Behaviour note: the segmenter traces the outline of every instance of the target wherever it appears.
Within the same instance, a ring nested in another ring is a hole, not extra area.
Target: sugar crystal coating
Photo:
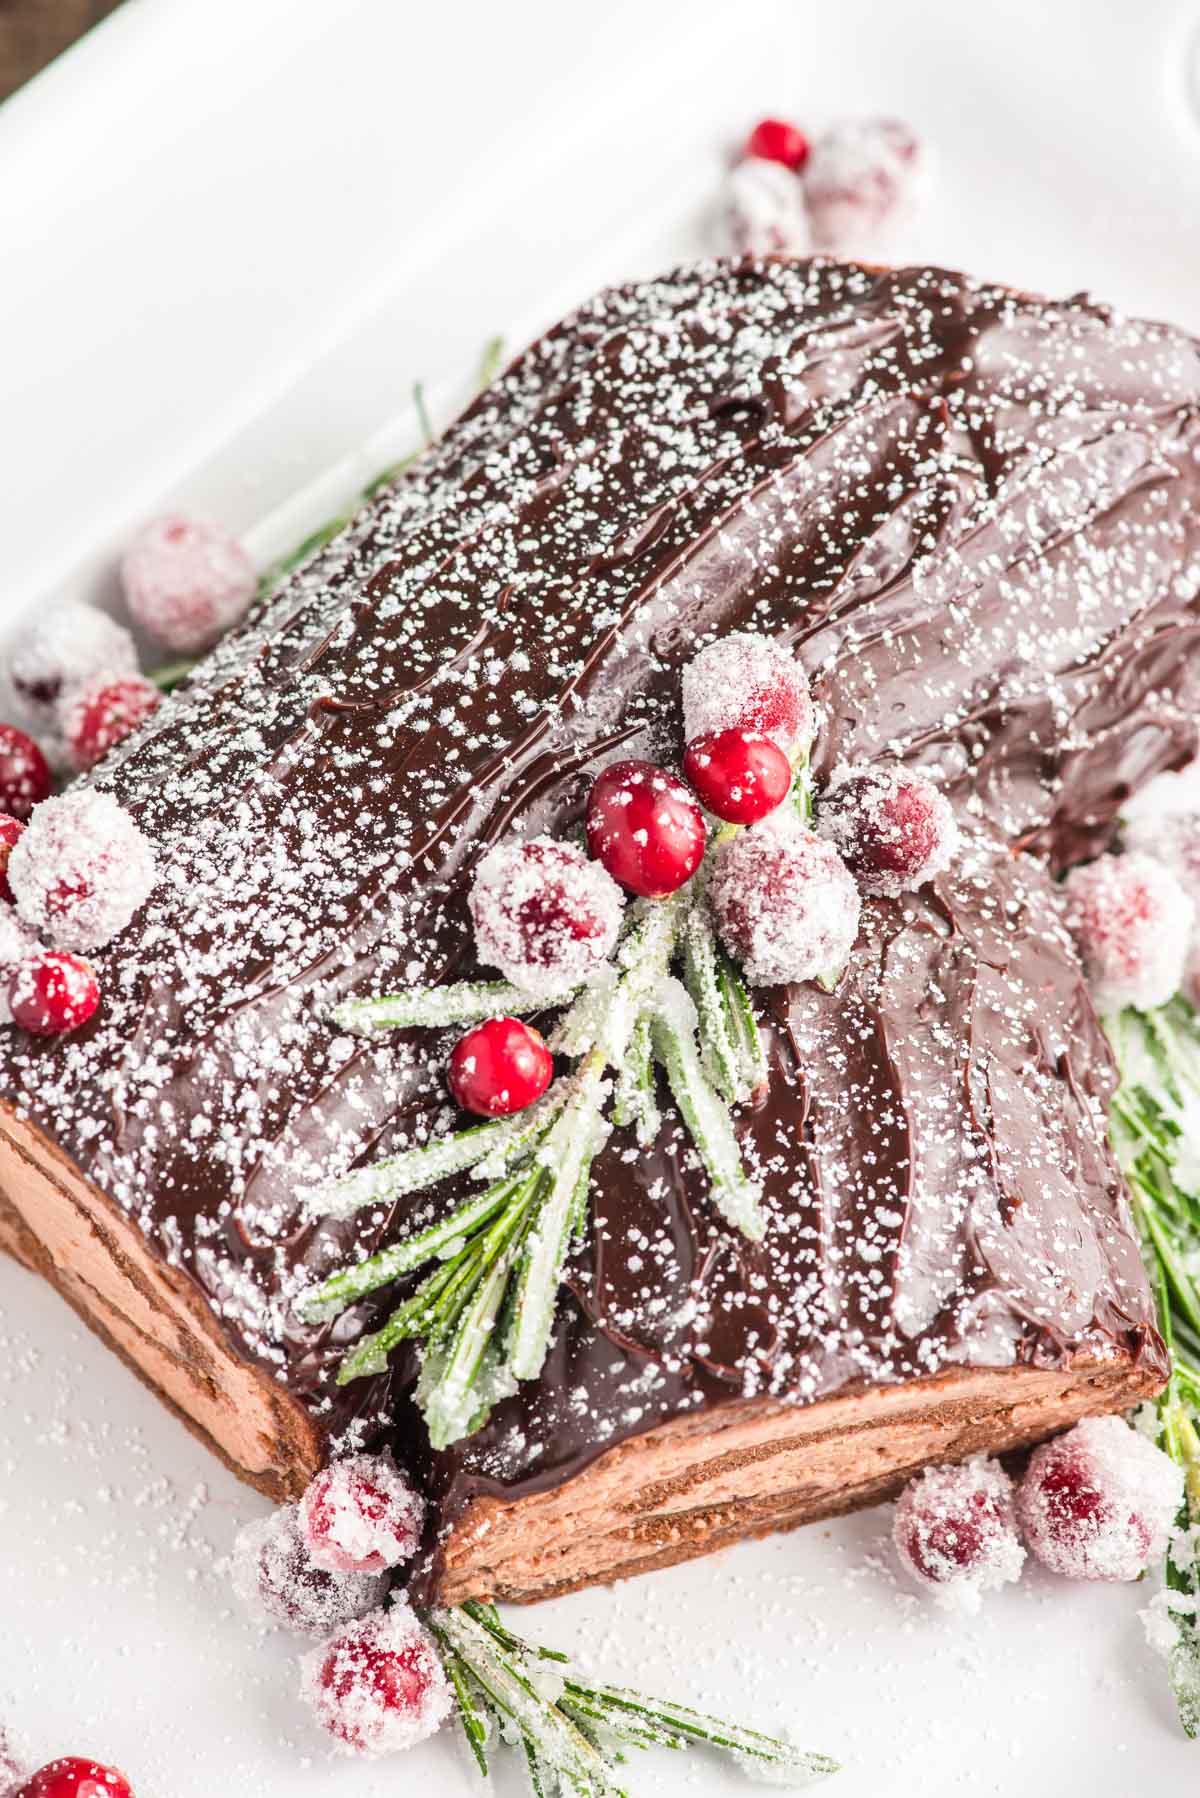
[[[245,615],[257,589],[257,577],[249,558],[234,537],[210,523],[176,514],[153,521],[142,530],[122,560],[121,575],[130,614],[155,641],[181,654],[194,653],[207,647]]]
[[[896,764],[887,763],[866,768],[838,769],[817,804],[817,829],[836,846],[863,891],[872,895],[896,897],[902,892],[919,888],[951,867],[959,846],[959,828],[949,802],[931,781]]]
[[[376,1573],[337,1571],[317,1565],[302,1529],[297,1505],[279,1508],[242,1528],[235,1541],[232,1560],[232,1582],[236,1596],[256,1615],[283,1625],[299,1634],[316,1637],[369,1612],[382,1602],[388,1581]]]
[[[24,732],[12,726],[0,724],[0,809],[20,820],[27,820],[35,807],[47,798],[53,785],[48,763],[42,749]]]
[[[34,619],[16,638],[8,653],[8,675],[31,726],[46,732],[56,727],[57,709],[66,698],[99,674],[120,675],[138,671],[137,649],[130,631],[97,607],[67,600]]]
[[[377,1610],[360,1621],[346,1625],[301,1662],[301,1693],[340,1752],[376,1757],[408,1749],[435,1732],[450,1713],[453,1695],[432,1639],[406,1604],[396,1601],[386,1610]]]
[[[108,794],[85,786],[44,802],[37,808],[24,834],[13,848],[7,869],[20,917],[56,945],[72,949],[90,949],[104,945],[129,923],[149,894],[155,882],[155,861],[149,842],[130,815]]]
[[[9,1003],[9,993],[13,979],[21,965],[37,955],[40,947],[36,934],[23,922],[10,904],[2,904],[0,908],[0,1024],[12,1023],[12,1015]]]
[[[490,850],[480,861],[469,899],[478,957],[487,966],[497,968],[514,984],[531,993],[553,993],[587,981],[607,959],[616,943],[624,902],[620,889],[607,872],[573,845],[542,836],[526,841],[513,839]]]
[[[1019,1578],[1025,1557],[1015,1525],[1012,1482],[997,1461],[980,1456],[960,1465],[928,1467],[908,1485],[898,1500],[893,1521],[893,1538],[899,1557],[910,1574],[948,1608],[978,1611],[982,1595]]]
[[[1175,875],[1166,865],[1137,850],[1120,856],[1107,855],[1070,872],[1065,882],[1066,919],[1078,946],[1097,1010],[1104,1016],[1130,1006],[1148,1010],[1166,1003],[1182,985],[1195,922],[1195,908]]]
[[[735,728],[762,732],[772,737],[787,754],[810,741],[814,733],[815,717],[805,670],[795,656],[773,639],[746,632],[729,632],[698,652],[685,666],[681,677],[685,741]]]
[[[1134,1580],[1165,1550],[1184,1492],[1182,1472],[1164,1452],[1117,1416],[1087,1419],[1034,1451],[1017,1494],[1017,1514],[1030,1550],[1051,1571],[1073,1578],[1118,1581]]]
[[[839,974],[857,936],[861,903],[856,883],[833,846],[803,826],[796,814],[783,807],[759,824],[739,833],[717,851],[707,894],[718,934],[752,983],[766,986]]]
[[[388,1453],[352,1455],[333,1462],[313,1479],[299,1503],[299,1518],[313,1559],[318,1566],[337,1572],[378,1573],[401,1565],[412,1557],[419,1545],[425,1512],[425,1502]]]

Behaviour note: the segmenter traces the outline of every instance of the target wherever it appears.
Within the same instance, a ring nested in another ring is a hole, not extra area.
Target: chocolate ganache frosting
[[[1105,844],[1123,800],[1150,775],[1193,756],[1200,703],[1200,363],[1192,340],[1164,326],[1124,320],[1081,297],[1056,305],[937,270],[750,261],[704,264],[599,296],[527,351],[452,429],[265,604],[94,778],[134,813],[155,844],[161,879],[138,919],[98,958],[105,1002],[89,1027],[60,1041],[1,1033],[3,1093],[128,1214],[157,1255],[193,1280],[232,1342],[319,1417],[333,1452],[391,1426],[452,1517],[475,1492],[517,1493],[558,1482],[611,1444],[679,1413],[765,1392],[811,1401],[859,1382],[897,1382],[949,1366],[1055,1362],[1083,1349],[1163,1355],[1104,1120],[1114,1070],[1058,913],[1053,872]],[[475,973],[465,898],[480,851],[509,833],[570,832],[598,768],[631,753],[679,763],[679,669],[701,644],[735,628],[775,634],[803,659],[819,710],[817,785],[837,763],[895,756],[933,775],[953,802],[967,841],[959,866],[916,895],[868,902],[851,966],[833,994],[811,985],[758,991],[772,1078],[737,1121],[747,1159],[764,1184],[768,1236],[751,1246],[717,1217],[688,1139],[670,1112],[650,1153],[616,1130],[594,1169],[592,1236],[574,1260],[549,1361],[476,1435],[433,1457],[409,1398],[416,1356],[399,1353],[386,1377],[336,1387],[342,1351],[395,1300],[392,1292],[319,1329],[296,1321],[297,1291],[462,1197],[454,1182],[340,1223],[306,1221],[303,1188],[448,1125],[444,1039],[424,1032],[364,1043],[328,1027],[333,1000]]]

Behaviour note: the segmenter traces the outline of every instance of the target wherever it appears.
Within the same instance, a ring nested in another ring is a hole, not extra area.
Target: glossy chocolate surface
[[[305,1185],[454,1121],[443,1092],[447,1040],[426,1032],[376,1045],[337,1036],[323,1021],[333,997],[473,972],[464,897],[480,849],[510,832],[561,832],[577,821],[594,772],[619,755],[681,761],[678,670],[699,644],[736,627],[775,633],[804,659],[822,717],[815,765],[897,754],[936,776],[968,833],[960,867],[918,895],[869,903],[851,969],[833,996],[809,986],[757,994],[769,1030],[772,1082],[738,1126],[766,1187],[769,1235],[751,1248],[711,1211],[703,1174],[671,1113],[651,1154],[615,1132],[594,1174],[592,1244],[577,1262],[546,1371],[427,1471],[449,1516],[480,1488],[511,1493],[558,1481],[612,1442],[685,1410],[765,1391],[811,1400],[854,1381],[897,1381],[951,1364],[1057,1360],[1089,1343],[1159,1356],[1151,1302],[1103,1126],[1114,1075],[1045,871],[1102,846],[1124,798],[1151,774],[1192,757],[1200,702],[1200,361],[1182,333],[1118,319],[1082,299],[1053,306],[930,269],[878,273],[820,262],[707,265],[599,297],[529,350],[453,429],[233,637],[100,775],[155,839],[163,878],[140,918],[97,960],[107,992],[101,1014],[79,1037],[49,1044],[2,1032],[2,1086],[137,1223],[155,1252],[188,1272],[236,1342],[323,1418],[335,1448],[394,1419],[404,1456],[420,1454],[421,1426],[406,1400],[414,1358],[398,1355],[389,1378],[337,1390],[331,1376],[342,1349],[395,1295],[320,1331],[294,1321],[293,1294],[355,1249],[391,1239],[458,1196],[452,1183],[349,1225],[306,1225],[296,1197]]]

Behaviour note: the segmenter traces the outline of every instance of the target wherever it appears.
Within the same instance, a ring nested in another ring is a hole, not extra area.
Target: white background
[[[512,346],[603,280],[649,271],[691,251],[727,145],[757,114],[778,109],[816,127],[843,113],[894,112],[923,132],[940,162],[935,202],[902,251],[1050,293],[1091,289],[1128,308],[1200,327],[1200,133],[1188,97],[1196,0],[1001,0],[987,8],[940,0],[825,5],[666,0],[417,7],[388,0],[135,0],[0,112],[0,624],[65,591],[108,595],[113,554],[139,519],[173,499],[224,518],[263,556],[286,547],[412,439],[411,383],[424,378],[443,416],[466,385],[486,338],[504,332]],[[375,1769],[330,1761],[293,1701],[293,1643],[260,1634],[233,1611],[220,1566],[237,1525],[261,1508],[93,1342],[49,1290],[6,1263],[0,1266],[0,1724],[21,1735],[33,1761],[81,1749],[127,1766],[140,1798],[374,1798],[385,1793],[456,1798],[478,1788],[445,1739]],[[848,1763],[829,1791],[843,1798],[974,1793],[1095,1794],[1194,1789],[1200,1752],[1177,1737],[1162,1677],[1141,1642],[1137,1589],[1080,1589],[1034,1574],[967,1623],[946,1620],[904,1589],[892,1566],[882,1511],[527,1612],[520,1621],[544,1639],[585,1652],[595,1670],[795,1731]],[[629,1770],[637,1793],[723,1798],[746,1788],[712,1763],[658,1758]]]

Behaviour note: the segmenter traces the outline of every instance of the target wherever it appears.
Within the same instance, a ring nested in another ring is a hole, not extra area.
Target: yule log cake
[[[1115,1070],[1056,907],[1055,873],[1102,848],[1133,789],[1193,756],[1200,699],[1200,365],[1191,339],[1075,299],[1056,305],[944,273],[774,261],[702,266],[600,296],[529,349],[462,419],[295,576],[92,778],[133,813],[154,845],[160,876],[147,905],[97,960],[105,1002],[81,1033],[52,1041],[1,1031],[4,1236],[244,1477],[275,1497],[297,1494],[323,1459],[387,1436],[435,1499],[427,1580],[445,1597],[533,1597],[650,1567],[882,1497],[922,1464],[1023,1443],[1158,1390],[1166,1364],[1105,1123]],[[802,660],[816,705],[815,789],[840,765],[896,758],[938,782],[964,835],[956,865],[918,892],[869,900],[842,979],[752,988],[769,1075],[733,1113],[742,1157],[761,1194],[762,1240],[732,1228],[659,1074],[660,1125],[652,1143],[617,1125],[598,1150],[544,1365],[439,1451],[413,1398],[423,1345],[405,1339],[373,1376],[336,1383],[341,1358],[413,1288],[411,1273],[316,1325],[297,1306],[320,1280],[460,1207],[479,1184],[462,1174],[332,1220],[313,1215],[304,1195],[460,1124],[445,1090],[452,1029],[353,1035],[330,1018],[339,1001],[479,977],[466,899],[483,851],[537,833],[572,842],[596,771],[625,756],[680,766],[680,673],[701,646],[737,630],[770,635]]]

